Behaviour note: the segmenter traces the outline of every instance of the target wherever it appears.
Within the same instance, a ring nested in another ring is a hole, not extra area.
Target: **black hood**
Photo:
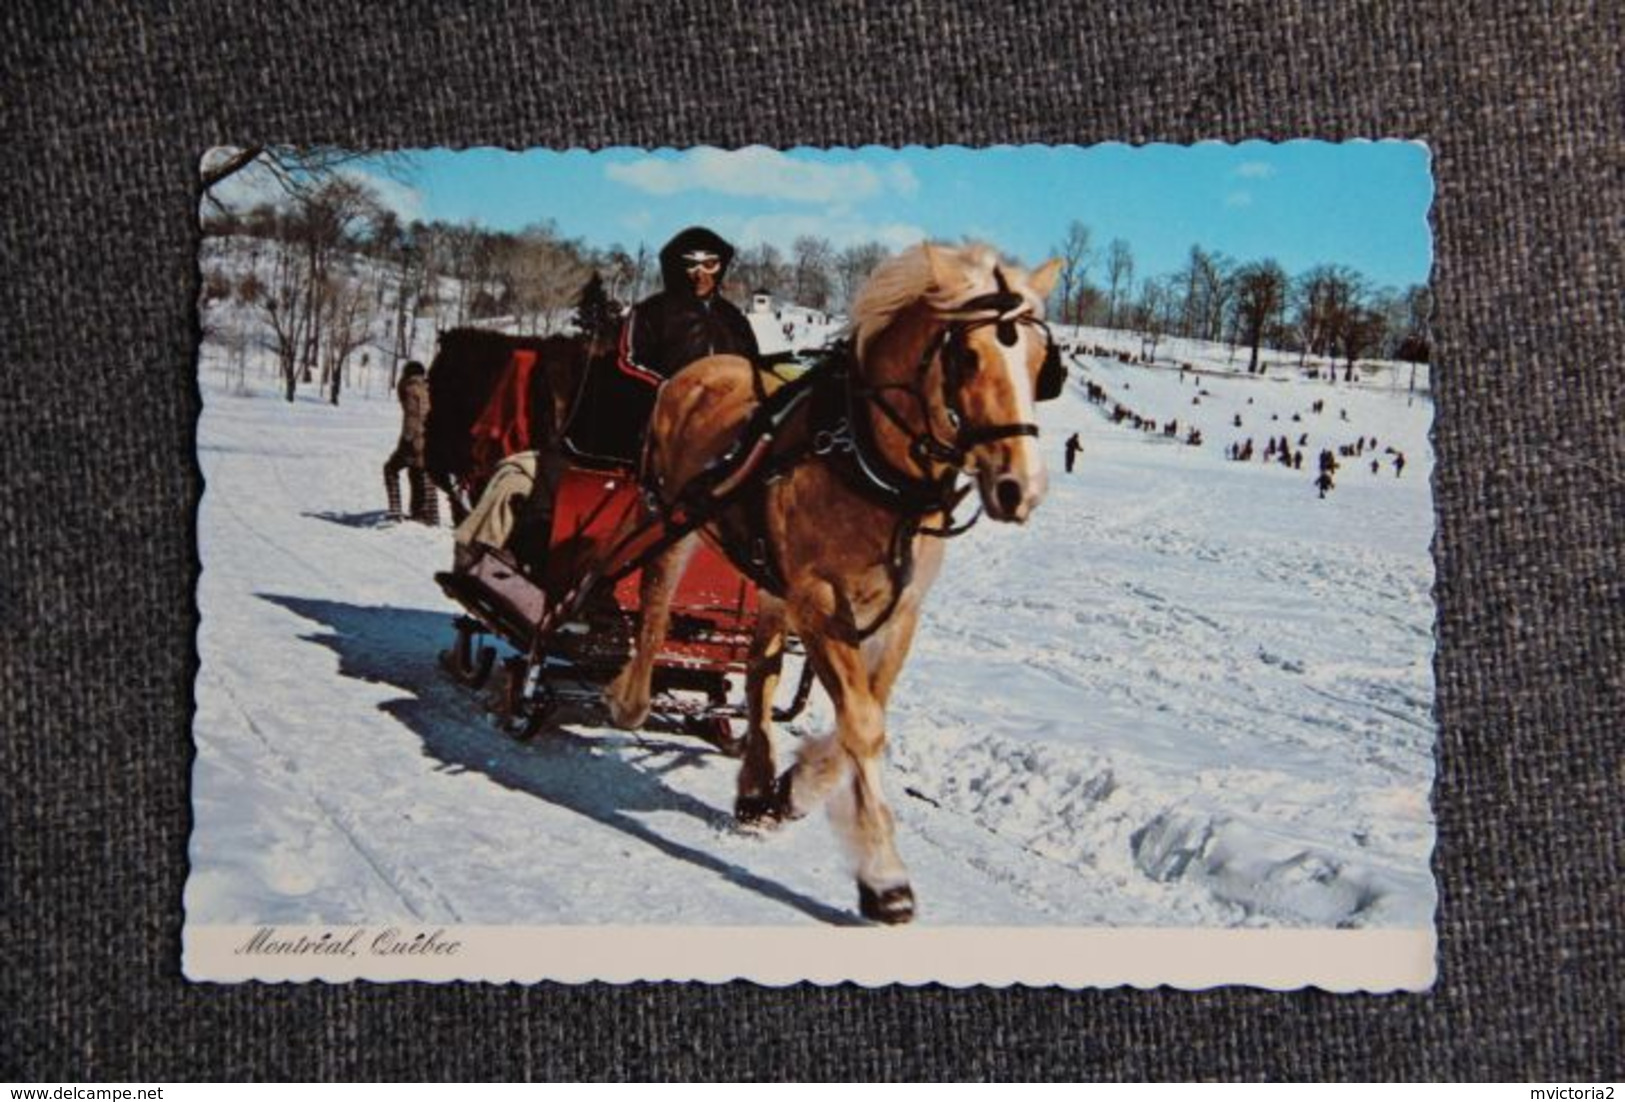
[[[725,240],[709,228],[694,226],[680,231],[661,250],[659,256],[664,288],[669,292],[679,293],[688,292],[690,287],[682,259],[683,254],[697,249],[715,253],[720,258],[721,266],[717,280],[719,289],[736,250]]]

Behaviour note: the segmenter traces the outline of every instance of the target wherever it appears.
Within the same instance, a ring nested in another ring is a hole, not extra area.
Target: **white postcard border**
[[[1317,987],[1332,992],[1419,992],[1430,988],[1436,976],[1436,934],[1430,929],[1307,930],[1303,929],[866,928],[860,929],[621,926],[445,926],[375,923],[358,925],[188,926],[184,933],[183,971],[190,980],[206,982],[472,981],[496,983],[686,981],[716,983],[744,980],[773,987],[799,983],[881,985],[1120,987],[1203,989],[1228,984],[1283,990]]]

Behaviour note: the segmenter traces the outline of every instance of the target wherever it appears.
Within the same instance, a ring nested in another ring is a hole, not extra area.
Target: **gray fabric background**
[[[341,1077],[1306,1077],[1588,1079],[1621,1077],[1622,897],[1622,585],[1625,176],[1625,6],[1615,3],[1112,4],[840,4],[818,9],[724,0],[545,7],[419,3],[363,11],[316,2],[12,3],[0,12],[4,278],[0,280],[0,704],[0,876],[0,1078],[48,1081]],[[188,986],[177,972],[186,861],[195,608],[194,164],[207,145],[252,140],[390,146],[1096,142],[1262,137],[1420,136],[1436,151],[1437,444],[1442,982],[1431,995],[1375,998],[1305,993],[704,987]]]

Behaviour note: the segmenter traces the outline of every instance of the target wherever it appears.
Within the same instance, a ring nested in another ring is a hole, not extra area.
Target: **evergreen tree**
[[[571,321],[582,334],[595,341],[611,341],[615,339],[621,322],[622,308],[607,292],[600,274],[595,271],[583,288],[577,300],[576,310]]]

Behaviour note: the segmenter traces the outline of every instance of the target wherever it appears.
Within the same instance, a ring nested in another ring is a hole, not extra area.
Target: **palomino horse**
[[[835,402],[806,401],[804,413],[780,426],[773,447],[791,458],[758,484],[755,503],[735,508],[735,519],[751,530],[743,541],[716,522],[676,544],[643,568],[641,621],[634,655],[605,693],[615,723],[634,729],[648,717],[652,663],[665,638],[672,590],[699,534],[718,542],[739,563],[741,546],[755,546],[780,585],[764,588],[746,682],[748,725],[735,814],[745,822],[801,818],[829,797],[832,822],[854,865],[862,914],[885,923],[908,922],[916,908],[880,778],[888,698],[909,651],[923,599],[940,569],[962,472],[973,477],[983,510],[994,520],[1022,523],[1046,493],[1047,475],[1036,440],[1034,400],[1057,394],[1065,375],[1041,317],[1060,263],[1052,261],[1031,274],[1002,265],[993,248],[920,245],[879,265],[852,305],[853,354],[840,374]],[[664,385],[651,418],[644,472],[646,487],[668,511],[689,485],[734,444],[761,394],[749,361],[718,355],[692,363]],[[787,630],[795,632],[836,710],[835,732],[803,743],[792,767],[777,777],[769,726]],[[818,421],[818,406],[834,407],[842,419]]]

